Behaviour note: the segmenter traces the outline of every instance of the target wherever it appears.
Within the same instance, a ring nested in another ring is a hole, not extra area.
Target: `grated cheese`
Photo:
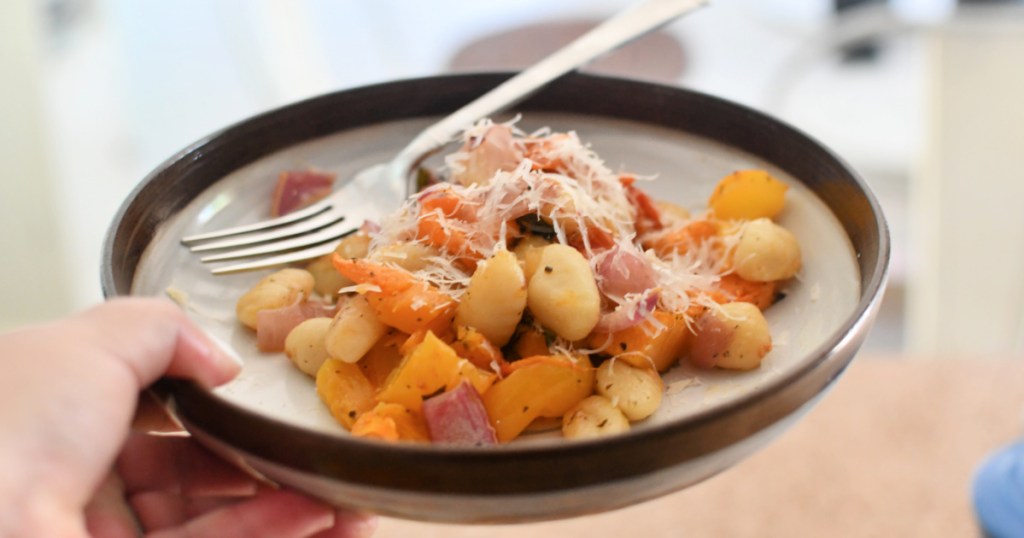
[[[406,201],[400,209],[385,218],[371,238],[370,255],[385,246],[403,242],[428,243],[418,237],[421,219],[428,218],[438,226],[447,249],[423,260],[423,266],[409,272],[416,278],[428,282],[458,301],[468,284],[473,271],[460,258],[488,259],[497,251],[506,250],[517,218],[531,215],[550,224],[556,242],[569,245],[574,239],[600,280],[597,265],[606,254],[594,241],[610,239],[616,246],[643,258],[654,272],[658,309],[682,313],[688,326],[692,321],[687,313],[693,304],[712,308],[718,306],[708,293],[729,270],[727,263],[743,229],[739,225],[683,251],[659,255],[638,246],[646,240],[656,239],[667,230],[650,231],[640,238],[636,229],[637,210],[630,200],[620,174],[610,170],[602,159],[573,132],[555,133],[546,128],[526,134],[515,128],[517,119],[502,125],[512,130],[514,149],[521,158],[514,168],[495,172],[488,180],[465,185],[445,182],[432,185]],[[474,148],[480,145],[487,132],[496,125],[490,120],[482,120],[462,133],[463,148],[444,157],[446,173],[457,174],[466,169]],[[654,335],[666,328],[648,311],[641,310],[647,294],[637,293],[605,297],[610,310],[619,309],[629,313],[645,312],[644,330]],[[424,212],[423,201],[436,196],[453,197],[458,201],[452,215],[438,209]],[[602,351],[577,349],[573,342],[556,340],[549,348],[554,352],[570,355]],[[402,260],[382,255],[377,261],[394,266]],[[673,216],[673,230],[687,220]],[[707,219],[707,215],[696,215],[689,220]],[[635,180],[650,180],[654,178],[629,176]]]

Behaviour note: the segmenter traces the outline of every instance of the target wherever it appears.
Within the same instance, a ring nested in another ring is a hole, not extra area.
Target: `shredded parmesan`
[[[369,257],[386,245],[417,242],[439,248],[438,254],[424,259],[421,267],[409,271],[413,277],[429,283],[457,300],[464,294],[474,268],[465,259],[486,260],[496,252],[509,249],[509,241],[519,236],[517,220],[528,216],[550,225],[555,241],[578,248],[588,260],[600,285],[602,276],[597,269],[610,244],[642,259],[654,273],[657,309],[680,313],[690,326],[690,306],[697,305],[712,308],[718,305],[708,293],[729,270],[728,263],[742,230],[739,225],[680,252],[656,253],[639,246],[687,224],[687,219],[673,215],[670,228],[637,233],[638,210],[628,194],[623,174],[613,172],[575,132],[555,133],[546,128],[527,134],[515,129],[515,120],[502,125],[512,131],[514,151],[519,162],[514,167],[496,170],[490,178],[465,185],[451,182],[433,184],[406,201],[399,210],[385,218],[372,238]],[[654,317],[646,292],[620,295],[605,294],[609,312],[619,309],[624,315],[643,316],[642,329],[649,334],[657,334],[666,327]],[[458,175],[472,166],[473,151],[496,124],[484,119],[462,133],[463,148],[445,157],[445,173]],[[584,354],[600,352],[607,344],[596,349],[578,349],[575,343],[556,339],[549,347],[553,353]],[[377,260],[388,265],[400,266],[403,257],[381,255]],[[654,179],[628,175],[630,181]],[[696,215],[689,220],[707,219],[707,215]],[[436,200],[446,201],[442,204],[426,205]]]
[[[350,293],[364,294],[370,292],[378,292],[382,291],[380,287],[376,285],[366,283],[362,283],[340,288],[337,293],[338,296]]]
[[[166,287],[165,292],[169,298],[182,307],[186,307],[189,301],[188,294],[176,286],[171,285],[171,286]]]

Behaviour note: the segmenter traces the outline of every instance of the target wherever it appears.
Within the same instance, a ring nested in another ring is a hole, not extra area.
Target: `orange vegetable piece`
[[[400,440],[430,442],[430,437],[426,424],[422,416],[398,404],[381,402],[373,408],[360,416],[353,426],[351,431],[353,435],[362,437],[373,438],[388,441],[396,441]]]
[[[588,340],[588,345],[594,348],[605,345],[605,352],[633,366],[640,368],[649,368],[653,366],[659,372],[667,371],[684,353],[690,333],[683,314],[658,310],[653,313],[653,317],[665,327],[660,329],[649,323],[643,323],[612,333],[593,333]]]
[[[709,198],[708,205],[718,219],[737,219],[752,220],[758,218],[774,218],[782,211],[785,201],[785,196],[788,186],[763,170],[740,170],[722,178]]]
[[[399,365],[403,357],[402,346],[409,336],[394,329],[390,330],[356,363],[373,386],[380,387],[393,370]]]
[[[563,356],[544,355],[526,358],[512,363],[510,375],[496,382],[482,397],[485,408],[500,442],[507,442],[519,436],[530,423],[539,417],[553,418],[562,416],[580,401],[594,392],[595,370],[586,360],[579,362]]]
[[[482,333],[472,327],[458,326],[456,333],[456,339],[451,345],[457,355],[468,360],[478,367],[485,370],[493,370],[496,365],[503,376],[509,372],[510,365],[505,359],[500,350],[491,343]]]
[[[399,441],[399,434],[397,425],[395,421],[392,417],[377,414],[372,411],[368,411],[360,416],[352,426],[351,432],[354,436],[385,441],[394,442]]]
[[[444,226],[445,219],[435,213],[421,213],[417,223],[417,239],[425,240],[429,244],[460,259],[468,253],[474,252],[469,248],[468,240],[464,232]],[[469,259],[475,258],[469,255]]]
[[[748,302],[753,304],[763,311],[772,305],[776,299],[777,282],[773,281],[763,282],[757,282],[744,279],[733,273],[722,276],[717,285],[717,293],[712,293],[712,297],[717,303],[738,302]]]
[[[409,335],[407,339],[403,343],[400,349],[401,354],[403,357],[407,355],[418,345],[423,342],[428,331],[426,330],[419,330]]]
[[[615,239],[611,234],[595,225],[591,222],[587,229],[587,241],[593,249],[602,250],[612,248],[615,244]],[[573,247],[582,252],[586,251],[583,235],[577,230],[570,232],[568,238],[568,244]],[[569,220],[571,226],[576,224]]]
[[[412,287],[416,280],[411,274],[401,269],[380,264],[363,259],[353,258],[348,258],[335,254],[332,258],[333,265],[340,273],[354,282],[361,284],[370,284],[381,288],[381,293],[395,293]]]
[[[421,214],[426,213],[436,213],[438,210],[445,218],[456,218],[462,220],[466,220],[472,217],[471,213],[463,206],[463,201],[455,194],[448,189],[438,190],[426,195],[420,200]]]
[[[423,282],[393,295],[368,293],[367,298],[381,322],[407,333],[425,330],[441,333],[447,331],[454,317],[456,302],[429,284]]]
[[[423,330],[431,330],[438,334],[448,330],[455,313],[456,303],[452,298],[429,283],[415,279],[412,275],[403,270],[360,259],[348,259],[335,255],[331,261],[341,274],[359,284],[370,284],[379,287],[381,291],[370,291],[364,294],[381,322],[408,334]]]
[[[532,328],[528,328],[519,334],[516,338],[513,349],[518,357],[523,358],[539,355],[545,355],[549,353],[548,343],[543,333]]]
[[[468,381],[482,394],[491,386],[497,376],[492,372],[483,370],[457,355],[453,349],[431,332],[427,332],[422,342],[414,347],[387,379],[377,395],[377,401],[401,404],[410,410],[417,413],[421,412],[423,399],[442,390],[449,390],[455,387],[464,379]]]
[[[351,429],[359,416],[370,409],[375,405],[373,386],[357,365],[334,359],[327,359],[321,366],[317,372],[315,382],[317,393],[335,419],[347,429]]]
[[[635,185],[636,177],[629,175],[622,175],[619,182],[624,186],[627,197],[637,211],[635,227],[640,234],[652,230],[660,229],[663,227],[660,216],[660,212],[653,200],[647,193]]]
[[[652,240],[646,241],[644,245],[647,249],[652,247],[659,256],[668,254],[672,252],[684,252],[695,247],[719,234],[720,228],[718,223],[708,220],[694,220],[678,228],[657,236]]]
[[[429,442],[430,438],[429,431],[422,415],[414,412],[398,404],[388,403],[377,403],[377,407],[370,411],[385,416],[389,417],[395,422],[400,440],[404,440]]]
[[[482,258],[481,254],[472,248],[464,232],[444,225],[447,220],[460,220],[464,222],[472,222],[477,218],[462,204],[462,200],[448,191],[435,191],[421,200],[420,211],[417,222],[417,238],[425,241],[429,244],[456,257],[458,261],[470,269],[475,268],[477,262]]]
[[[562,133],[555,133],[543,139],[530,141],[530,143],[525,144],[524,151],[524,157],[530,159],[533,163],[533,170],[538,170],[555,172],[564,167],[565,165],[561,157],[551,150],[554,146],[569,135]]]

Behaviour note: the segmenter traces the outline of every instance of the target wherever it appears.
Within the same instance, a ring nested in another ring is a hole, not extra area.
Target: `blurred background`
[[[3,245],[1,328],[49,318],[101,301],[98,273],[103,236],[119,204],[149,170],[199,138],[250,115],[318,94],[383,81],[448,72],[521,68],[627,4],[630,0],[358,1],[189,0],[141,2],[130,0],[18,0],[0,3],[0,150]],[[1024,351],[1024,47],[1024,10],[1019,2],[934,0],[712,0],[712,5],[593,65],[589,70],[687,87],[728,98],[775,115],[816,137],[849,161],[875,190],[889,218],[894,246],[891,281],[880,318],[866,348],[879,354],[921,357],[1022,355]]]

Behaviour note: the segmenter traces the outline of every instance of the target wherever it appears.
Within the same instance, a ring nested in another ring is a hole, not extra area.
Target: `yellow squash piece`
[[[507,442],[515,438],[537,417],[559,418],[593,392],[595,373],[593,368],[585,358],[578,362],[563,356],[534,356],[512,363],[510,375],[496,382],[483,396],[484,405],[500,442]]]
[[[660,372],[664,372],[674,365],[679,358],[685,354],[685,349],[690,333],[682,314],[658,310],[653,313],[653,317],[664,327],[659,329],[646,322],[612,333],[593,333],[587,343],[594,348],[605,346],[603,352],[616,357],[620,360],[639,368],[653,367]]]
[[[321,366],[317,373],[315,382],[318,395],[330,411],[333,417],[347,429],[351,429],[359,415],[375,406],[374,393],[374,388],[358,366],[335,359],[327,359]]]
[[[402,405],[382,402],[377,404],[374,408],[362,414],[353,426],[351,432],[355,436],[378,439],[388,441],[412,441],[429,442],[430,438],[426,423],[421,415],[413,412]]]
[[[752,220],[759,218],[773,218],[779,214],[783,208],[788,186],[763,170],[740,170],[722,178],[710,197],[708,204],[716,218],[727,220],[732,219]]]
[[[374,387],[380,387],[395,368],[401,363],[402,357],[401,347],[409,336],[392,328],[370,348],[357,364],[363,373]]]
[[[494,381],[497,374],[480,369],[469,361],[458,356],[454,350],[431,332],[427,332],[422,341],[413,348],[392,373],[385,382],[377,396],[378,401],[399,404],[416,413],[421,412],[423,399],[442,390],[449,390],[455,387],[464,379],[470,382],[479,393],[483,394]]]

